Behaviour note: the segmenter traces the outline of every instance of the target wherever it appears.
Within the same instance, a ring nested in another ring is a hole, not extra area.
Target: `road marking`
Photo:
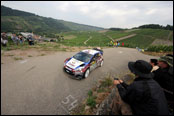
[[[120,54],[124,52],[120,51],[119,51]]]
[[[30,71],[36,67],[37,66],[34,66],[32,67],[26,71],[26,72]]]
[[[29,60],[24,60],[19,62],[22,64],[25,63]]]

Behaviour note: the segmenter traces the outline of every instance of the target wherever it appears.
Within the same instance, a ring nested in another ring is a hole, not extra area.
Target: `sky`
[[[128,28],[137,27],[141,25],[148,24],[159,24],[165,26],[168,24],[173,25],[173,1],[1,1],[1,5],[3,5],[11,8],[14,9],[25,11],[36,14],[40,16],[49,17],[62,20],[83,24],[100,27],[107,28],[115,27],[116,28]]]

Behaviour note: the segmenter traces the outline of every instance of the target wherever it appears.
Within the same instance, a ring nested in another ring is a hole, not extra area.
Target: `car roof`
[[[100,53],[100,51],[95,50],[91,49],[88,49],[80,51],[86,53],[93,55],[97,54],[95,53]]]

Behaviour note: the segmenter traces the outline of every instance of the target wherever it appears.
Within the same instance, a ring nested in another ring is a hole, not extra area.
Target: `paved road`
[[[12,63],[6,64],[1,64],[1,108],[2,114],[16,114],[20,115],[35,114],[43,114],[47,115],[52,114],[54,115],[59,114],[67,114],[69,109],[70,110],[86,97],[89,89],[96,84],[99,79],[104,77],[107,73],[116,74],[120,73],[120,72],[128,70],[127,65],[129,61],[134,61],[138,59],[143,59],[149,61],[149,59],[155,57],[145,55],[139,52],[135,49],[121,48],[109,48],[104,50],[104,59],[105,59],[103,67],[98,68],[94,71],[90,73],[89,78],[81,80],[77,80],[70,78],[70,76],[63,72],[62,68],[63,66],[63,62],[65,58],[70,57],[76,53],[74,52],[58,52],[51,55],[35,57],[21,61],[17,61]]]

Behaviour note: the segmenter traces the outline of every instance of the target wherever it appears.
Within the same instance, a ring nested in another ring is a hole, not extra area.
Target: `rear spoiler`
[[[98,48],[93,48],[93,50],[96,50],[101,52],[103,56],[103,50],[102,50]]]

